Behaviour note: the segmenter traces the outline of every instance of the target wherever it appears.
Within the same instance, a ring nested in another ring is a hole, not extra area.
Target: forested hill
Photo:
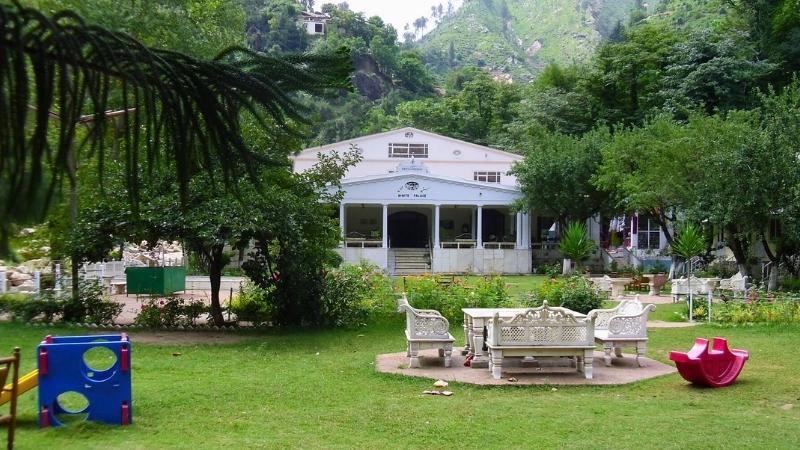
[[[621,26],[628,23],[632,13],[643,16],[655,7],[659,0],[644,2],[640,0],[465,0],[463,5],[454,15],[442,17],[435,28],[418,45],[427,63],[436,73],[443,74],[456,67],[471,66],[483,67],[498,78],[528,81],[549,63],[568,65],[586,62],[603,39],[614,38]]]

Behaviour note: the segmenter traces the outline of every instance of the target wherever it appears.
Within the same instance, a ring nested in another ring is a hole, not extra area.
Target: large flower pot
[[[658,274],[654,274],[648,275],[649,279],[650,277],[649,288],[650,286],[649,295],[658,296],[660,295],[660,290],[666,283],[668,279],[667,275],[663,273]]]

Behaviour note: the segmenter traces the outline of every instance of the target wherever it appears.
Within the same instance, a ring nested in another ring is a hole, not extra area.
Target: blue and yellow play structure
[[[119,425],[129,425],[133,420],[131,377],[131,344],[126,333],[118,335],[65,336],[47,336],[38,347],[39,427],[62,426],[57,416],[64,414],[85,414],[87,420]],[[108,367],[94,368],[87,362],[87,352],[98,347],[110,350],[115,359]],[[71,410],[60,403],[59,398],[64,393],[78,393],[87,400],[86,405],[79,410]]]

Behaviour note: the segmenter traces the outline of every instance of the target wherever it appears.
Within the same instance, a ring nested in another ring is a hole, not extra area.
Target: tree
[[[610,137],[606,130],[597,130],[581,138],[577,138],[557,133],[541,131],[537,137],[533,136],[525,143],[525,160],[515,165],[510,173],[516,176],[522,192],[522,198],[519,206],[526,211],[533,211],[541,215],[554,217],[564,227],[568,221],[583,221],[604,210],[607,203],[607,194],[597,189],[591,180],[601,162],[601,147]]]
[[[687,40],[677,44],[664,71],[663,86],[660,93],[666,108],[684,117],[691,111],[698,109],[709,115],[719,111],[723,112],[735,109],[753,108],[757,101],[755,90],[763,85],[768,76],[775,68],[775,64],[759,59],[755,49],[745,33],[732,30],[722,34],[717,31],[705,29],[691,34]]]
[[[594,59],[594,69],[585,79],[582,86],[597,102],[598,118],[612,125],[620,123],[627,125],[639,125],[651,110],[659,105],[659,99],[657,95],[661,88],[663,74],[674,45],[678,40],[676,33],[664,24],[641,24],[626,31],[624,40],[620,42],[610,42],[602,45]]]
[[[421,16],[413,21],[413,25],[415,29],[415,35],[418,34],[424,33],[424,31],[427,26],[428,19],[424,16]]]
[[[318,164],[311,170],[285,178],[283,183],[273,185],[270,197],[281,200],[259,203],[249,214],[257,220],[251,236],[255,243],[253,258],[242,267],[250,279],[263,288],[269,288],[271,305],[274,310],[273,323],[286,326],[330,326],[331,312],[326,310],[322,302],[325,286],[325,272],[331,267],[339,264],[341,259],[332,249],[339,243],[341,232],[333,213],[335,205],[341,200],[340,182],[348,169],[361,158],[357,152],[352,151],[343,155],[333,154],[320,156]]]
[[[8,221],[25,220],[42,211],[34,206],[48,202],[65,177],[74,173],[73,161],[93,159],[102,175],[107,151],[107,132],[110,120],[104,112],[120,106],[125,112],[122,116],[122,155],[131,202],[136,212],[142,168],[149,170],[165,161],[172,161],[182,196],[185,200],[191,175],[201,169],[216,179],[231,180],[241,173],[249,173],[259,163],[269,163],[250,148],[239,133],[241,114],[249,114],[275,134],[288,119],[303,120],[291,93],[300,91],[319,92],[332,87],[348,88],[349,59],[346,54],[306,56],[267,57],[239,48],[225,50],[215,61],[205,61],[174,52],[149,48],[125,34],[89,25],[72,12],[60,12],[50,19],[33,9],[0,3],[0,79],[5,87],[0,93],[0,112],[6,125],[0,128],[0,209],[5,220],[0,234],[8,234]],[[95,126],[84,135],[76,133],[76,124],[90,116]],[[62,120],[54,127],[49,115],[56,113]],[[267,119],[279,126],[267,127]],[[6,244],[0,253],[9,252]]]
[[[760,159],[766,162],[758,166],[767,169],[767,173],[763,180],[769,182],[761,192],[767,193],[765,208],[768,212],[764,222],[765,227],[760,230],[759,237],[768,257],[773,264],[773,268],[770,272],[769,289],[777,288],[777,267],[783,266],[795,276],[800,275],[800,229],[800,166],[797,162],[797,156],[800,152],[797,138],[800,134],[800,80],[796,79],[782,93],[776,93],[771,91],[761,96],[760,121],[764,147],[760,148]],[[769,224],[777,225],[777,235],[769,236],[766,229]]]
[[[673,243],[672,225],[677,219],[677,213],[690,204],[695,183],[701,176],[697,152],[685,127],[668,117],[660,116],[639,127],[630,129],[618,129],[614,136],[601,150],[602,160],[592,181],[597,188],[608,192],[617,207],[623,211],[646,213],[658,223],[668,242]]]
[[[774,157],[767,154],[766,148],[761,141],[762,137],[753,113],[733,112],[726,115],[708,116],[692,116],[687,127],[687,137],[691,142],[701,174],[689,191],[693,197],[686,209],[689,215],[698,221],[707,221],[719,227],[724,233],[726,243],[733,253],[742,275],[748,275],[748,253],[755,234],[769,222],[769,209],[775,205],[769,198],[773,193],[770,188],[781,181],[769,175],[775,173],[765,166],[773,164]]]

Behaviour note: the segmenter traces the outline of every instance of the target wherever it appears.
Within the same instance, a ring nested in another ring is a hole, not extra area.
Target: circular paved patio
[[[539,361],[504,360],[503,378],[499,380],[492,379],[489,369],[463,367],[464,355],[453,355],[451,368],[444,368],[443,359],[438,357],[436,349],[420,352],[421,368],[408,368],[408,359],[405,352],[378,355],[375,366],[379,372],[481,385],[619,385],[657,377],[677,372],[674,367],[648,358],[643,359],[645,367],[637,367],[632,355],[624,353],[623,358],[613,358],[611,367],[606,367],[603,362],[603,353],[596,350],[593,365],[593,379],[589,380],[585,379],[582,373],[577,373],[575,368],[567,358],[540,359]],[[508,381],[510,377],[517,378],[516,382]]]

